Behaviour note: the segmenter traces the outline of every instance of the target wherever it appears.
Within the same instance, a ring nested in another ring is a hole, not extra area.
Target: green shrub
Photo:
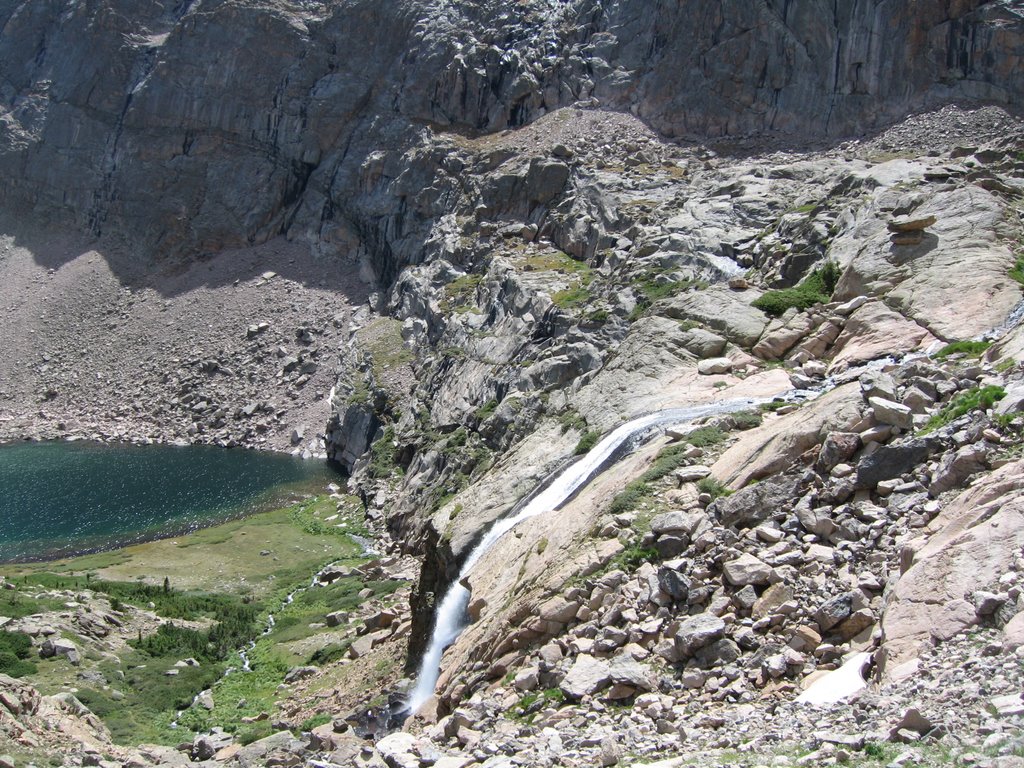
[[[645,498],[650,495],[651,490],[647,483],[641,480],[637,480],[630,483],[620,492],[613,498],[609,506],[609,512],[614,515],[632,511]]]
[[[1024,284],[1024,254],[1016,258],[1014,265],[1010,270],[1009,275],[1011,278],[1019,283]]]
[[[3,649],[0,653],[0,673],[8,675],[14,678],[20,678],[35,673],[37,669],[36,665],[32,663],[19,658],[13,653]]]
[[[697,484],[698,490],[703,493],[707,493],[711,495],[713,499],[729,495],[733,492],[722,483],[712,476],[708,476],[698,481]]]
[[[574,452],[575,455],[580,455],[588,453],[597,443],[600,439],[601,433],[596,431],[588,431],[581,437],[576,446]]]
[[[582,286],[577,286],[558,291],[551,296],[553,302],[558,308],[566,310],[573,309],[588,302],[592,296],[591,292]]]
[[[760,411],[748,410],[734,412],[729,416],[736,429],[742,430],[746,430],[754,428],[762,424],[762,417]]]
[[[381,479],[390,477],[394,474],[401,474],[402,472],[396,461],[396,453],[394,445],[395,435],[394,428],[390,426],[385,429],[382,437],[371,445],[368,472],[371,478]]]
[[[587,431],[587,422],[575,409],[569,409],[560,415],[559,419],[562,435],[572,429],[582,432]]]
[[[979,409],[984,410],[991,408],[993,404],[1005,396],[1005,390],[999,386],[990,385],[982,388],[978,387],[959,393],[937,413],[932,416],[920,432],[924,434],[939,428],[947,424],[973,410]]]
[[[330,714],[322,713],[313,716],[303,721],[300,727],[300,731],[310,731],[319,726],[331,722],[333,718]]]
[[[804,310],[818,303],[827,303],[834,291],[840,275],[838,267],[834,262],[828,261],[820,268],[815,270],[796,287],[779,290],[769,291],[753,302],[752,306],[772,317],[778,317],[792,307]]]
[[[683,464],[686,460],[684,456],[689,447],[687,444],[671,445],[662,450],[648,469],[639,479],[644,482],[652,482],[663,478]]]
[[[484,421],[494,413],[499,404],[496,399],[492,398],[486,402],[483,406],[476,411],[475,416],[480,422]]]
[[[19,659],[26,659],[30,655],[32,647],[31,639],[27,634],[4,631],[0,631],[0,651],[5,651],[12,654]]]
[[[633,546],[620,553],[614,560],[617,566],[623,570],[629,572],[634,571],[646,562],[655,562],[660,559],[659,553],[656,549],[648,547]]]
[[[935,357],[942,359],[955,354],[964,354],[975,357],[979,356],[991,346],[992,342],[986,341],[957,341],[947,345],[935,353]]]
[[[725,440],[725,432],[720,428],[713,426],[700,427],[688,433],[684,439],[688,444],[698,447],[709,447],[717,444]]]
[[[345,643],[333,644],[323,647],[312,654],[309,659],[309,664],[317,666],[324,666],[344,658],[351,644],[350,642],[343,642]]]

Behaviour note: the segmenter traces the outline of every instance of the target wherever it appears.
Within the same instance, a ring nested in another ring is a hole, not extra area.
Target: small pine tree
[[[165,576],[163,583],[163,590],[164,594],[168,594],[170,590],[169,578]]]

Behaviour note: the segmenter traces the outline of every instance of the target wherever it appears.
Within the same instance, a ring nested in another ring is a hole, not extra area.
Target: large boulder
[[[883,296],[887,307],[940,339],[970,339],[1002,324],[1020,298],[1019,288],[1007,279],[1007,268],[1014,261],[1008,241],[1001,235],[1005,208],[998,196],[971,184],[938,189],[913,212],[915,219],[934,215],[936,220],[917,245],[892,245],[885,221],[869,208],[859,215],[857,223],[833,242],[832,257],[846,266],[833,297],[841,301],[861,295]],[[872,322],[892,322],[893,344],[913,343],[914,329],[887,313]],[[926,343],[926,335],[917,344]]]
[[[719,617],[710,613],[702,613],[685,619],[679,623],[674,632],[665,634],[673,639],[677,653],[683,658],[691,656],[701,648],[723,637],[725,632],[725,622]]]
[[[771,576],[772,568],[756,557],[745,552],[737,558],[725,563],[723,567],[723,574],[730,584],[735,586],[758,585],[767,584]]]
[[[948,504],[930,526],[937,531],[916,554],[914,562],[894,587],[882,619],[883,641],[882,670],[885,675],[915,657],[935,639],[947,639],[970,626],[976,618],[963,597],[984,585],[996,583],[1000,577],[1011,571],[1024,544],[1024,461],[1017,461],[996,471]]]
[[[567,697],[576,700],[595,693],[607,686],[611,681],[611,669],[608,661],[596,658],[588,654],[578,655],[569,671],[560,683],[561,690]]]
[[[866,407],[856,381],[840,386],[789,414],[765,420],[760,427],[743,432],[735,443],[725,451],[712,468],[714,475],[733,487],[740,487],[754,479],[760,479],[786,469],[796,458],[824,440],[828,433],[835,431],[847,432],[861,421]]]
[[[869,454],[862,457],[856,468],[855,484],[858,489],[873,489],[879,482],[896,478],[910,472],[927,460],[931,453],[940,446],[937,442],[926,438],[909,440],[896,444],[881,446]]]
[[[799,496],[798,491],[800,483],[798,479],[787,475],[778,475],[716,500],[708,507],[708,511],[717,517],[722,525],[732,527],[752,527],[768,519],[794,503]]]
[[[686,292],[675,297],[667,303],[663,311],[665,315],[677,319],[694,321],[724,336],[727,340],[744,348],[750,348],[755,344],[765,329],[768,319],[766,315],[750,305],[751,298],[744,293],[737,293],[724,286],[715,286],[706,290]]]
[[[887,307],[881,301],[871,301],[861,306],[849,316],[841,333],[833,346],[833,358],[829,372],[841,371],[851,366],[889,355],[909,352],[926,348],[937,340],[928,330]]]

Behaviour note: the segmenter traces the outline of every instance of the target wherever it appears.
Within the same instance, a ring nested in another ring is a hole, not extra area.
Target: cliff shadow
[[[0,236],[12,237],[15,246],[29,251],[34,262],[44,269],[58,271],[67,265],[85,258],[101,259],[122,286],[134,290],[153,290],[166,299],[179,297],[199,289],[213,290],[240,284],[278,278],[297,283],[307,288],[333,292],[344,296],[354,305],[364,303],[375,288],[374,284],[360,277],[360,262],[355,248],[340,246],[319,254],[305,241],[290,241],[282,235],[261,244],[215,251],[168,255],[148,252],[117,236],[96,237],[63,224],[55,224],[32,212],[8,210],[0,211]]]

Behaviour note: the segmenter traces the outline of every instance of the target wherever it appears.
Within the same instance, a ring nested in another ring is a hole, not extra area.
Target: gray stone
[[[861,458],[857,465],[856,480],[856,487],[873,489],[879,482],[896,478],[908,473],[927,460],[931,451],[929,443],[923,440],[912,440],[901,444],[881,446],[869,455]]]
[[[725,631],[725,622],[719,617],[710,613],[702,613],[685,619],[679,623],[672,635],[678,654],[684,657],[692,655],[700,648],[722,637]]]
[[[913,413],[910,408],[901,403],[878,397],[870,397],[868,401],[877,420],[882,423],[908,430],[913,427]]]
[[[860,446],[860,437],[858,433],[842,432],[830,432],[823,442],[819,455],[817,465],[819,470],[823,472],[829,472],[840,463],[845,462],[852,458]]]
[[[661,591],[676,600],[682,600],[686,599],[693,583],[683,574],[676,570],[662,566],[658,570],[657,577],[658,585]]]
[[[822,632],[826,632],[848,618],[853,612],[854,597],[853,593],[846,593],[832,598],[821,605],[815,613],[815,620]]]
[[[765,521],[786,505],[792,504],[797,495],[798,479],[788,476],[781,475],[767,478],[760,482],[742,489],[731,495],[717,499],[709,506],[708,511],[716,516],[722,525],[730,527],[751,527]]]
[[[744,553],[739,557],[726,563],[723,567],[723,574],[730,583],[737,586],[767,584],[773,570],[766,563],[751,555]]]
[[[608,685],[611,680],[611,675],[609,663],[587,654],[580,654],[576,658],[572,666],[560,684],[560,688],[567,697],[577,700],[597,692]]]
[[[731,372],[733,368],[733,362],[730,358],[722,357],[700,360],[698,363],[698,372],[702,375],[708,375],[723,374]]]
[[[319,668],[314,666],[301,666],[290,669],[284,677],[284,682],[289,684],[303,679],[315,676],[320,672]]]

